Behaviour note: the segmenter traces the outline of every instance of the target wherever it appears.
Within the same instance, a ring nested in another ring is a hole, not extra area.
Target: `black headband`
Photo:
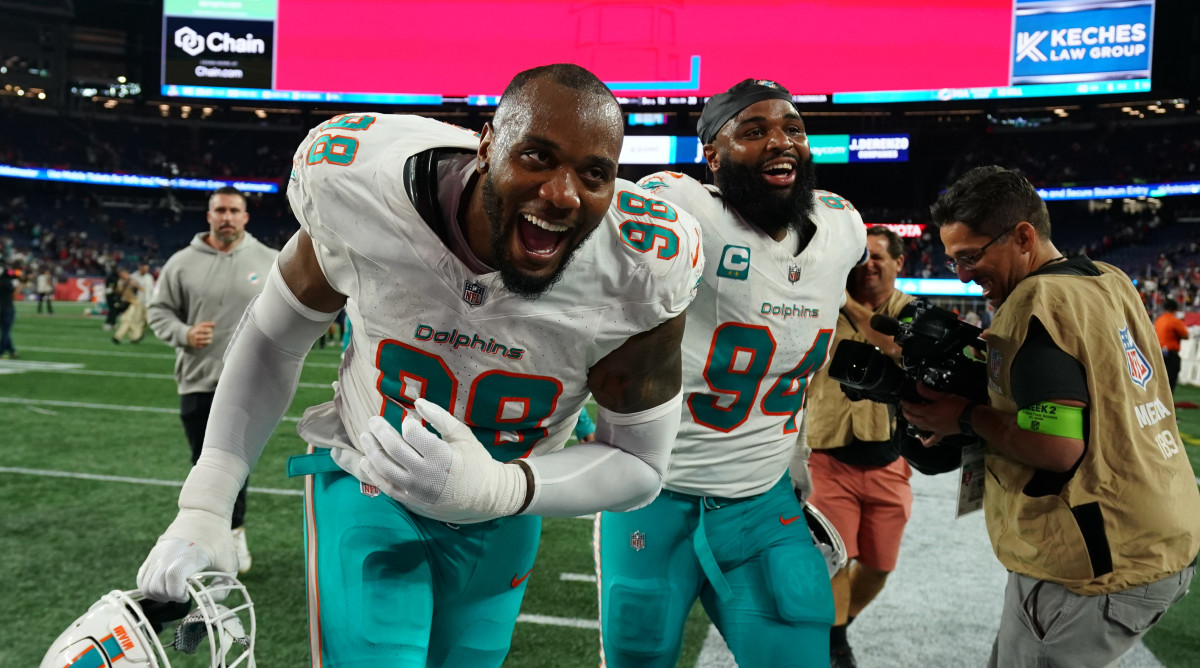
[[[704,107],[697,128],[702,144],[711,144],[723,125],[745,108],[763,100],[776,99],[786,100],[790,103],[792,99],[790,92],[782,86],[772,81],[757,79],[746,79],[724,92],[713,96]]]

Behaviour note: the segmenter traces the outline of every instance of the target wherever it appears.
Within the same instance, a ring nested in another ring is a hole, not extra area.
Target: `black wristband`
[[[525,511],[531,503],[534,491],[535,483],[534,475],[530,466],[522,459],[516,459],[509,462],[516,465],[521,468],[525,478],[526,484],[526,492],[524,500],[519,508],[513,515],[518,515]]]
[[[980,405],[977,402],[969,401],[960,413],[958,417],[958,423],[961,433],[974,437],[978,436],[971,423],[971,415],[974,409]]]

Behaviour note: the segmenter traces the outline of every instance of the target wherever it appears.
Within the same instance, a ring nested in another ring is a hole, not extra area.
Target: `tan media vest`
[[[1022,492],[1036,469],[988,451],[985,508],[987,527],[997,558],[1011,571],[1060,584],[1083,596],[1109,593],[1156,581],[1189,565],[1200,548],[1200,494],[1176,424],[1172,397],[1153,327],[1129,278],[1113,266],[1096,262],[1102,276],[1050,274],[1026,277],[996,313],[989,335],[989,388],[992,407],[1009,414],[1018,412],[1011,395],[1010,374],[1011,362],[1026,338],[1030,319],[1036,315],[1058,347],[1084,365],[1090,401],[1086,414],[1086,451],[1076,471],[1058,495],[1031,497]]]
[[[887,441],[891,438],[892,420],[887,405],[868,400],[851,402],[840,388],[840,384],[829,376],[827,364],[812,379],[808,389],[810,410],[806,411],[808,445],[815,450],[829,449],[848,445],[855,439],[869,442]],[[866,341],[865,337],[853,327],[843,312],[838,318],[831,353],[836,349],[836,345],[843,340]],[[905,305],[912,301],[913,297],[896,289],[877,312],[896,318]]]

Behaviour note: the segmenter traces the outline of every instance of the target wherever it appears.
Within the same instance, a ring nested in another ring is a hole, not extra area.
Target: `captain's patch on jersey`
[[[739,280],[745,280],[749,274],[751,251],[747,246],[726,245],[722,253],[720,263],[717,270],[717,276]]]
[[[462,296],[465,302],[472,306],[479,306],[484,302],[485,290],[485,286],[479,283],[469,281],[465,283]]]
[[[1153,377],[1153,370],[1147,358],[1139,348],[1131,335],[1128,325],[1118,330],[1119,335],[1125,354],[1129,374],[1134,383],[1144,390],[1148,382]]]

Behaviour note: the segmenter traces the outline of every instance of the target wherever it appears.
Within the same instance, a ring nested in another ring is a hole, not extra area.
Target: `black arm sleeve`
[[[1013,361],[1010,374],[1012,396],[1018,407],[1022,408],[1051,399],[1071,399],[1090,404],[1085,370],[1082,364],[1057,346],[1038,318],[1032,318],[1027,337]]]
[[[1059,348],[1054,342],[1042,323],[1035,317],[1030,322],[1027,337],[1014,359],[1010,372],[1010,380],[1013,399],[1020,409],[1049,399],[1067,399],[1076,400],[1090,405],[1085,369],[1080,362]],[[1023,490],[1027,496],[1036,497],[1058,494],[1073,475],[1079,464],[1077,462],[1069,471],[1059,473],[1038,469]],[[1085,419],[1084,443],[1087,444],[1087,423]]]

